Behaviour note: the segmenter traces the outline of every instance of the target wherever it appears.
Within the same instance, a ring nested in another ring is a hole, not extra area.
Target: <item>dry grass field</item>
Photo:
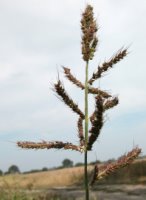
[[[82,167],[77,167],[61,169],[52,170],[44,172],[39,172],[28,174],[17,174],[1,176],[0,179],[0,199],[5,200],[69,200],[79,200],[84,199],[84,192],[81,187],[71,187],[76,186],[83,181],[84,168]],[[101,199],[121,200],[121,196],[126,200],[146,200],[146,185],[145,187],[146,179],[146,175],[138,176],[137,183],[134,185],[126,184],[128,185],[114,183],[104,182],[106,183],[101,185],[95,186],[91,192],[92,199],[95,200],[97,199],[97,196]],[[89,166],[89,170],[93,170],[93,166]],[[139,164],[138,167],[139,170]],[[81,186],[81,184],[78,185]],[[119,181],[119,176],[118,179]]]
[[[44,189],[52,187],[66,187],[71,186],[77,183],[83,174],[84,172],[84,168],[82,167],[72,167],[74,168],[69,168],[63,169],[53,170],[45,172],[40,172],[29,174],[22,174],[8,175],[0,177],[0,187],[4,187],[17,188],[17,187],[25,189],[39,189],[44,188]],[[89,169],[92,169],[94,167],[89,167]]]
[[[31,190],[32,189],[45,189],[57,187],[68,187],[76,185],[83,180],[84,169],[83,165],[79,167],[68,168],[52,170],[43,172],[39,172],[27,174],[14,174],[2,176],[0,176],[0,188],[12,188],[16,189],[19,188]],[[142,169],[140,169],[140,166],[142,166],[142,163],[146,164],[146,160],[140,159],[133,162],[139,164],[137,167],[136,171],[138,170],[138,176],[137,183],[146,183],[146,176],[143,172],[141,175],[139,173],[141,173]],[[132,174],[134,173],[135,175],[135,169],[133,164],[132,166],[134,167],[130,168]],[[90,165],[91,166],[87,166],[90,172],[94,167]],[[143,168],[144,170],[145,166],[144,164]],[[117,178],[118,179],[121,177]]]

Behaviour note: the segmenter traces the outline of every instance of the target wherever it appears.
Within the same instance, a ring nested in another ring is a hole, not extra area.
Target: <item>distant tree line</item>
[[[62,165],[58,167],[50,168],[50,169],[46,167],[44,167],[41,169],[34,169],[27,171],[23,172],[23,174],[27,174],[31,173],[42,172],[50,170],[65,168],[74,167],[73,161],[69,159],[65,159],[62,161]],[[6,172],[2,172],[4,171],[0,170],[0,176],[4,175],[13,174],[20,174],[21,172],[18,166],[14,165],[11,165]],[[79,166],[83,165],[83,163],[78,163],[74,166]]]
[[[119,171],[109,177],[104,180],[106,181],[102,181],[102,183],[107,182],[109,183],[114,181],[115,182],[116,180],[121,182],[121,184],[123,180],[124,184],[126,182],[128,183],[129,180],[135,181],[137,182],[139,177],[146,176],[146,156],[140,157],[142,158],[137,159],[137,161],[127,168],[119,170]],[[60,169],[74,167],[82,166],[85,165],[81,162],[75,163],[74,165],[73,161],[67,158],[62,161],[62,166],[50,168],[44,167],[41,169],[34,169],[29,171],[23,172],[23,174],[26,174],[39,172],[43,172],[47,171]],[[14,165],[11,165],[6,172],[2,172],[4,171],[0,170],[0,176],[4,175],[13,174],[18,174],[22,173],[20,170],[18,166]],[[108,161],[102,162],[98,160],[97,160],[88,164],[93,165],[96,163],[100,164],[104,164],[111,163],[115,161],[115,159],[109,159]],[[145,182],[146,184],[146,179]]]
[[[13,165],[9,167],[8,170],[9,171],[3,172],[4,171],[0,170],[0,176],[10,174],[17,174],[21,173],[18,167],[19,166]]]

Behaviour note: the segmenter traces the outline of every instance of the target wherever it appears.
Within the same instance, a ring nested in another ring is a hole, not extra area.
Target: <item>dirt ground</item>
[[[93,200],[146,200],[146,186],[142,185],[134,185],[136,186],[130,185],[111,185],[106,186],[104,185],[105,186],[100,186],[92,189],[90,193],[90,199]],[[84,200],[84,191],[80,189],[74,188],[52,188],[47,191],[47,195],[49,198],[49,196],[58,198],[62,200]]]

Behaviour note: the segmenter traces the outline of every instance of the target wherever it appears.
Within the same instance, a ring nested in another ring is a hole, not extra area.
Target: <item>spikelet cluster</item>
[[[98,176],[99,170],[99,168],[97,164],[94,166],[93,174],[90,185],[91,185],[92,187],[95,182]]]
[[[80,141],[80,145],[83,146],[84,146],[85,142],[84,134],[83,129],[83,119],[80,117],[79,117],[77,125],[78,125],[78,134]]]
[[[94,115],[90,118],[92,126],[90,131],[88,131],[92,134],[89,136],[88,145],[88,150],[91,150],[92,148],[93,143],[96,141],[100,133],[101,129],[103,125],[103,98],[102,100],[101,96],[96,96],[96,103]]]
[[[74,76],[72,74],[70,69],[66,67],[63,67],[64,71],[65,77],[75,85],[83,90],[85,89],[85,88],[84,84],[80,81]],[[90,94],[94,94],[98,95],[96,94],[103,96],[104,98],[108,98],[112,96],[106,92],[101,90],[97,88],[92,87],[88,87],[88,93]]]
[[[113,99],[108,100],[105,102],[103,108],[104,106],[104,111],[112,108],[116,106],[117,104],[118,106],[119,101],[118,97],[114,97]]]
[[[97,88],[91,87],[88,88],[88,93],[90,94],[94,94],[102,96],[104,98],[108,98],[112,96],[106,92],[101,90]]]
[[[79,146],[74,145],[71,143],[64,143],[59,141],[49,142],[44,141],[40,142],[34,142],[26,141],[24,142],[17,142],[18,147],[20,147],[24,149],[37,149],[35,150],[40,149],[53,149],[51,148],[57,149],[72,150],[78,151],[81,152],[83,151],[83,148]]]
[[[65,90],[63,86],[64,85],[62,85],[60,80],[58,80],[58,81],[55,85],[54,83],[54,88],[56,92],[62,99],[65,104],[69,107],[83,119],[84,119],[84,115],[82,111],[81,111],[76,103],[74,103],[74,102],[69,96]]]
[[[84,88],[85,90],[85,87],[76,77],[72,75],[70,69],[66,67],[63,67],[66,78],[74,84],[83,90]]]
[[[120,60],[124,59],[124,58],[127,54],[127,49],[124,49],[124,50],[117,52],[115,56],[110,59],[109,61],[105,62],[100,66],[98,66],[98,68],[97,72],[93,73],[93,74],[92,76],[88,82],[91,86],[95,80],[99,78],[101,78],[102,74],[106,72],[108,69],[113,67],[113,65],[114,65],[120,61]]]
[[[93,15],[93,7],[89,5],[88,4],[85,10],[82,15],[81,24],[82,34],[83,32],[82,39],[82,51],[83,59],[84,61],[88,61],[93,59],[96,48],[98,41],[97,36],[96,38],[96,33],[98,29],[95,21]]]
[[[141,149],[137,147],[135,148],[126,155],[123,156],[119,158],[116,162],[112,163],[106,165],[101,167],[101,170],[97,165],[94,169],[94,175],[92,180],[91,182],[92,186],[93,184],[96,180],[98,180],[102,179],[111,174],[115,172],[119,169],[125,167],[129,165],[138,157],[141,152]]]

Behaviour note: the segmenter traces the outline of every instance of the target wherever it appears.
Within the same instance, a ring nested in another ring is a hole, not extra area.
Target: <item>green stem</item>
[[[85,200],[89,200],[89,190],[88,179],[87,164],[88,164],[87,155],[88,151],[87,151],[88,135],[88,62],[86,62],[85,80],[85,147],[84,162],[84,172],[85,178],[84,182],[85,184],[85,192],[86,192],[85,196]]]

